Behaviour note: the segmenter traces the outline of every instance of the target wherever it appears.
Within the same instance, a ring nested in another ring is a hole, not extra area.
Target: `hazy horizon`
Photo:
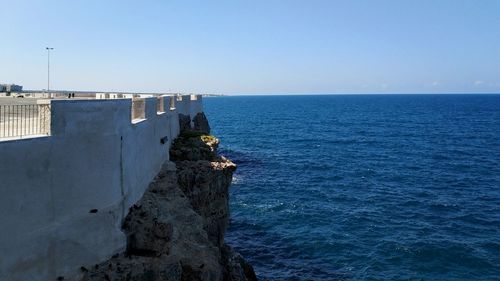
[[[92,90],[83,90],[61,89],[51,89],[51,92],[57,92],[94,93],[122,93],[145,94],[159,95],[166,94],[198,94],[212,96],[312,96],[335,95],[500,95],[500,91],[498,92],[428,92],[423,92],[419,93],[417,92],[395,93],[386,92],[388,93],[379,92],[339,93],[313,93],[315,92],[307,93],[219,93],[197,92],[155,92],[133,91],[118,91]],[[45,89],[22,89],[26,92],[45,92]]]
[[[157,92],[189,92],[239,95],[260,94],[383,94],[500,93],[500,16],[500,2],[492,0],[476,1],[469,0],[407,1],[386,0],[373,2],[361,1],[216,1],[151,1],[146,4],[129,1],[60,1],[31,0],[22,2],[6,1],[2,3],[3,13],[2,35],[9,41],[0,47],[0,83],[14,83],[23,85],[25,89],[45,89],[47,84],[47,46],[55,48],[51,54],[51,89],[85,91]]]

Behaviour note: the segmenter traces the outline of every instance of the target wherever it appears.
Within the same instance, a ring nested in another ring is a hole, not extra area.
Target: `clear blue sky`
[[[160,92],[170,91],[237,94],[262,93],[381,93],[500,92],[500,0],[347,0],[343,1],[329,0],[266,0],[140,1],[64,0],[44,1],[0,0],[1,13],[0,82],[19,83],[30,89],[46,89],[46,46],[55,47],[52,57],[52,89]]]

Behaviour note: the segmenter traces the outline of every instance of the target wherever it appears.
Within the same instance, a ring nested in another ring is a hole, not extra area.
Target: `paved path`
[[[5,97],[0,97],[0,105],[17,105],[22,104],[20,105],[36,104],[39,99],[37,98],[23,98]]]

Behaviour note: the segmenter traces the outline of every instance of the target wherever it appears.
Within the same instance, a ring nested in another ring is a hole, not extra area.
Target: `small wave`
[[[240,175],[235,173],[236,174],[233,174],[232,180],[232,184],[236,185],[241,184],[244,182],[244,176]]]
[[[475,225],[500,225],[500,221],[486,219],[481,216],[482,215],[476,214],[465,214],[467,215],[463,215],[455,217],[452,219],[456,220],[469,223]]]
[[[430,205],[430,208],[435,211],[448,212],[455,212],[460,210],[461,209],[459,205],[458,204],[450,203],[434,203]]]
[[[262,159],[260,159],[251,155],[251,154],[240,151],[229,149],[225,148],[227,149],[221,149],[220,148],[219,153],[232,161],[238,165],[255,164],[262,164]]]

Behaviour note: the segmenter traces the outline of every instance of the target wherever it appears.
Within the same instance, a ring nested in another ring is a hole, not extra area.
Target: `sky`
[[[131,1],[95,0],[0,0],[2,14],[0,26],[0,83],[14,83],[23,85],[25,89],[45,89],[47,85],[47,46],[55,48],[51,53],[51,89],[72,90],[149,92],[185,92],[226,94],[369,93],[500,93],[500,0],[226,0]]]

